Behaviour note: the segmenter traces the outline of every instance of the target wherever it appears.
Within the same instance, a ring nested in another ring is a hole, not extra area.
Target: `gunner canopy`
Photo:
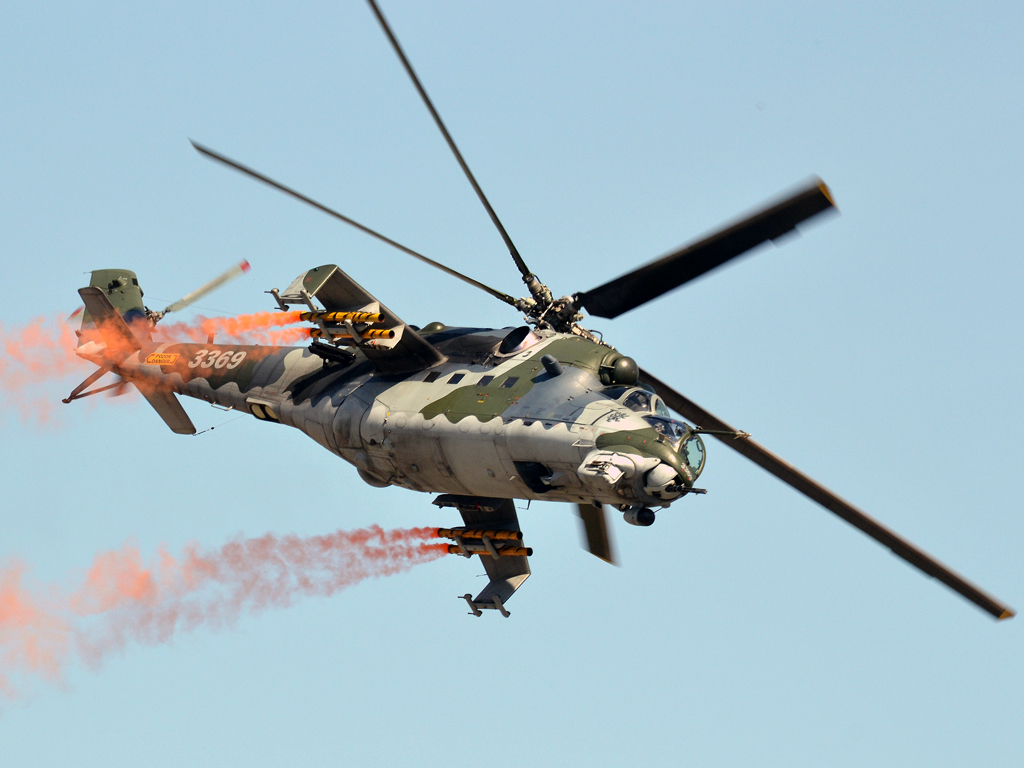
[[[672,418],[671,413],[659,396],[641,388],[616,386],[607,388],[603,391],[604,395],[619,402],[631,410],[644,415],[644,420],[662,435],[675,451],[680,454],[691,470],[695,479],[703,469],[705,458],[705,451],[702,440],[688,425]]]

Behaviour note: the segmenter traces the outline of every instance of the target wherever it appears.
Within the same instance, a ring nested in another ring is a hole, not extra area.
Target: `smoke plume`
[[[77,339],[71,327],[61,320],[37,318],[21,326],[10,327],[0,324],[0,396],[5,407],[18,413],[25,419],[32,419],[40,423],[50,422],[57,399],[50,390],[56,391],[55,384],[75,376],[84,377],[93,367],[76,356],[74,350],[77,344]]]
[[[15,561],[0,570],[0,696],[15,700],[29,681],[37,679],[60,683],[69,664],[76,658],[97,669],[112,652],[121,652],[131,643],[152,645],[170,642],[176,635],[206,626],[216,629],[233,625],[241,615],[257,614],[269,608],[286,608],[305,596],[327,597],[365,579],[396,574],[446,555],[447,545],[429,541],[436,537],[437,528],[389,529],[374,527],[310,537],[266,535],[258,538],[236,539],[217,550],[205,551],[190,543],[176,557],[162,548],[148,564],[134,545],[99,554],[71,588],[31,584],[24,565]]]
[[[21,326],[0,326],[0,403],[28,420],[44,423],[51,423],[57,401],[76,384],[96,368],[78,357],[74,350],[80,343],[91,340],[103,341],[97,329],[87,330],[80,340],[72,326],[81,320],[80,310],[66,320],[37,318]],[[300,322],[298,312],[259,312],[232,317],[212,318],[198,316],[188,322],[158,324],[152,333],[153,341],[206,343],[211,335],[220,343],[257,344],[268,346],[288,345],[308,340],[309,333],[306,327],[286,327]],[[149,332],[149,324],[143,319],[136,335],[143,337]],[[100,384],[116,380],[109,378]]]
[[[211,334],[221,343],[258,344],[285,343],[308,337],[308,333],[300,335],[292,333],[292,337],[275,335],[283,332],[273,330],[300,322],[300,313],[296,311],[282,312],[268,312],[267,311],[229,317],[211,318],[199,316],[187,322],[158,324],[154,332],[154,340],[170,342],[174,341],[204,343]],[[300,329],[289,329],[294,332]],[[287,341],[278,340],[283,338]]]

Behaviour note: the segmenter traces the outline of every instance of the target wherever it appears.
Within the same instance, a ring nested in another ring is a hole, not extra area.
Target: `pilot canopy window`
[[[633,392],[624,400],[623,405],[632,410],[638,412],[642,412],[646,413],[651,411],[651,396],[646,392],[641,390],[637,390]]]

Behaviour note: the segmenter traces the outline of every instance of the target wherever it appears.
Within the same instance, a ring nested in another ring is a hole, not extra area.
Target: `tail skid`
[[[67,404],[75,400],[117,387],[122,385],[120,381],[94,390],[85,391],[107,373],[112,370],[105,367],[101,367],[88,377],[72,391],[68,397],[62,400],[63,403]]]

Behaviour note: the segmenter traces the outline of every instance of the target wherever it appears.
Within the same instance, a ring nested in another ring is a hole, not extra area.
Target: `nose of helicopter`
[[[677,498],[683,494],[686,487],[692,483],[693,479],[688,467],[684,464],[678,468],[663,462],[646,472],[643,478],[643,493],[652,498],[664,502],[668,502]]]
[[[666,442],[634,439],[635,435],[619,433],[620,443],[600,445],[588,455],[578,469],[579,478],[597,494],[595,498],[613,496],[608,501],[636,501],[645,505],[664,506],[685,494],[696,478],[696,473],[688,462],[686,453],[682,453]]]

